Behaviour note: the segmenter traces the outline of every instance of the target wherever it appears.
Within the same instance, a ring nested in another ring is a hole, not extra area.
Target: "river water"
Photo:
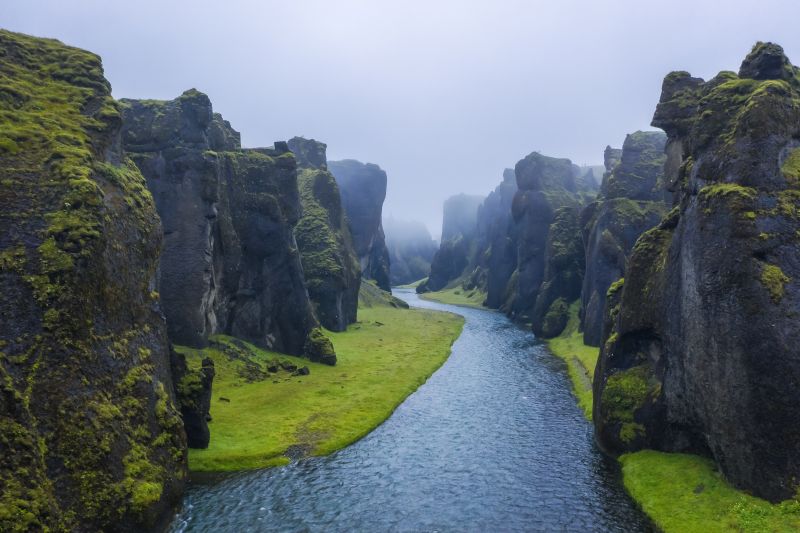
[[[376,531],[430,532],[439,531],[615,531],[624,532],[649,531],[648,521],[624,492],[616,462],[603,456],[594,444],[591,428],[576,405],[563,363],[552,355],[528,333],[512,324],[504,315],[491,311],[451,306],[419,299],[411,290],[394,291],[413,306],[450,311],[463,315],[467,322],[446,363],[378,428],[357,443],[326,457],[305,459],[283,467],[237,474],[211,484],[190,486],[182,510],[170,527],[173,532],[323,531],[327,532]]]

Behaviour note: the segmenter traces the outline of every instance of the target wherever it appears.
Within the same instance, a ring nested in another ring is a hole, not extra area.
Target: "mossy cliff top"
[[[0,396],[0,530],[104,530],[122,522],[141,529],[154,526],[181,494],[185,472],[185,435],[174,404],[165,329],[153,283],[161,240],[161,226],[142,176],[119,149],[120,114],[96,55],[51,41],[0,30],[0,226]]]
[[[800,306],[798,247],[800,195],[797,166],[800,131],[800,77],[778,45],[758,42],[742,63],[738,74],[725,70],[707,82],[681,71],[667,75],[652,124],[667,132],[665,173],[677,204],[660,225],[639,237],[629,261],[619,304],[610,303],[595,380],[595,423],[602,446],[617,452],[648,447],[666,451],[687,451],[709,455],[734,486],[773,501],[795,496],[800,485],[800,451],[797,446],[800,427],[795,408],[796,384],[800,378],[798,311]]]

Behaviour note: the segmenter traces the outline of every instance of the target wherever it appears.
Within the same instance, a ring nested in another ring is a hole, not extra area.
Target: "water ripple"
[[[617,463],[602,456],[594,444],[590,427],[575,404],[562,363],[544,350],[530,333],[517,328],[499,313],[454,307],[418,299],[412,291],[397,291],[401,297],[418,307],[453,310],[466,317],[464,330],[447,362],[382,425],[359,442],[327,457],[306,459],[283,467],[234,475],[210,485],[195,485],[189,489],[183,508],[171,526],[171,532],[340,532],[363,531],[421,532],[462,531],[598,531],[633,532],[650,530],[646,518],[636,509],[621,487]]]

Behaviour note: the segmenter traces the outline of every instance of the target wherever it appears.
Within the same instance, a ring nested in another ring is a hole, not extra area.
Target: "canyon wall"
[[[331,331],[344,331],[348,325],[356,321],[361,273],[352,238],[343,207],[339,188],[334,177],[327,169],[326,144],[314,140],[295,137],[288,142],[289,147],[296,155],[299,167],[298,182],[302,207],[302,216],[295,229],[296,239],[300,253],[307,287],[317,315],[322,325]]]
[[[181,496],[186,476],[186,438],[175,398],[166,325],[160,308],[156,277],[162,233],[154,202],[137,167],[125,156],[120,140],[121,116],[97,56],[52,40],[35,38],[0,30],[0,111],[3,127],[0,131],[0,283],[0,479],[0,531],[72,530],[81,531],[148,530],[166,518]]]
[[[378,165],[369,163],[365,164],[355,160],[328,161],[328,168],[335,178],[340,190],[342,202],[349,224],[355,250],[359,260],[362,274],[365,278],[374,280],[380,288],[386,291],[391,291],[389,255],[385,242],[385,237],[382,225],[382,209],[387,187],[387,175]]]
[[[667,131],[666,179],[675,196],[675,206],[659,225],[639,237],[628,263],[624,281],[609,290],[608,316],[594,382],[594,421],[599,442],[605,449],[619,453],[647,447],[661,450],[698,452],[711,456],[727,479],[736,486],[773,501],[796,496],[800,474],[800,419],[796,415],[797,384],[800,380],[800,329],[796,326],[800,308],[798,240],[800,225],[800,88],[799,74],[776,44],[758,43],[742,64],[738,74],[723,71],[708,82],[677,71],[666,77],[652,124]]]
[[[585,343],[592,346],[599,346],[601,340],[606,294],[611,284],[624,276],[626,262],[635,242],[642,233],[658,224],[668,209],[667,195],[671,197],[664,181],[664,171],[666,135],[662,132],[638,132],[626,136],[621,152],[608,147],[605,152],[606,171],[597,200],[586,207],[581,216],[586,269],[581,296],[581,319]]]

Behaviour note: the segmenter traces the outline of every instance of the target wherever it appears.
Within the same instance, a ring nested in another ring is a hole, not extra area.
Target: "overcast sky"
[[[724,69],[735,70],[756,39],[782,43],[790,58],[800,64],[799,0],[583,1],[574,0],[526,1],[347,0],[217,1],[1,0],[0,27],[54,38],[101,54],[115,97],[170,99],[191,86],[209,94],[215,108],[241,132],[244,146],[263,146],[298,134],[327,142],[329,159],[353,158],[381,165],[390,177],[384,214],[424,221],[435,236],[440,232],[442,201],[455,193],[487,194],[501,179],[502,171],[532,151],[568,158],[579,164],[601,163],[605,145],[620,146],[627,132],[648,128],[665,73],[682,69],[707,78]]]

